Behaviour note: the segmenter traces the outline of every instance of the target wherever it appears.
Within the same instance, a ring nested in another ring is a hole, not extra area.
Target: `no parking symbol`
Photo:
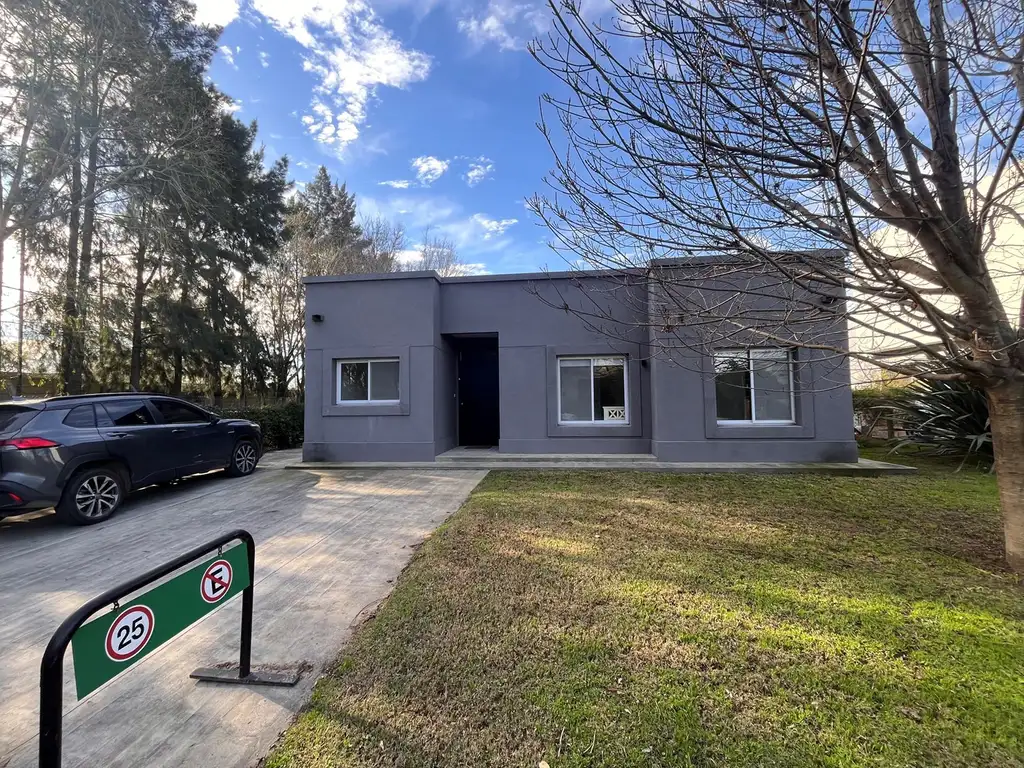
[[[232,580],[232,565],[226,560],[216,560],[206,569],[202,577],[200,591],[202,599],[207,603],[216,603],[229,593]]]

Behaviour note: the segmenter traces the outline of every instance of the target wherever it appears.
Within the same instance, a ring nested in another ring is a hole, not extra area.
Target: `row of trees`
[[[0,5],[0,284],[14,282],[3,274],[4,251],[19,253],[18,323],[0,323],[0,371],[27,368],[56,372],[56,388],[66,393],[130,387],[207,395],[216,402],[226,394],[270,393],[284,395],[301,385],[302,275],[390,270],[409,266],[409,248],[401,226],[379,219],[357,223],[354,198],[322,168],[314,181],[292,198],[286,159],[268,163],[258,142],[257,128],[232,116],[231,100],[206,80],[220,30],[194,23],[194,7],[186,0],[1,0]],[[458,262],[450,243],[426,238],[420,251],[427,262],[442,245],[454,270]]]

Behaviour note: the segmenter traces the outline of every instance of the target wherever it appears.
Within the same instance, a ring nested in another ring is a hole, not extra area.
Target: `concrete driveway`
[[[395,579],[421,541],[461,504],[486,471],[300,471],[283,469],[296,453],[269,454],[254,475],[236,480],[211,474],[168,488],[142,491],[110,522],[87,528],[62,528],[47,513],[0,522],[0,768],[36,765],[39,661],[46,643],[60,622],[85,601],[125,579],[236,527],[248,529],[257,541],[253,665],[309,663],[312,668],[295,689],[223,686],[195,682],[187,676],[196,667],[237,660],[241,599],[235,599],[80,703],[75,700],[70,651],[65,664],[64,766],[249,766],[262,756],[305,701],[320,670],[334,658],[355,624],[389,592]]]

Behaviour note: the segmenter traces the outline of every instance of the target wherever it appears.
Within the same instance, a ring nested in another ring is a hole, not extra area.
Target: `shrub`
[[[230,418],[244,418],[258,423],[262,428],[265,451],[301,447],[304,433],[304,406],[302,401],[289,401],[275,404],[244,406],[238,405],[226,406],[215,410],[223,416]]]
[[[901,420],[909,438],[900,445],[910,443],[924,447],[937,455],[958,456],[965,460],[973,454],[991,460],[993,451],[987,399],[982,390],[966,382],[918,380],[889,402]]]

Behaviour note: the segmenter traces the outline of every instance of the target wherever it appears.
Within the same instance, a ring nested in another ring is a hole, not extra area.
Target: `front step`
[[[506,463],[525,464],[534,463],[543,464],[576,463],[585,462],[595,464],[607,463],[619,465],[624,464],[643,464],[656,462],[657,458],[652,454],[585,454],[581,453],[569,454],[500,453],[493,450],[476,450],[454,449],[436,456],[435,461],[439,463]]]

